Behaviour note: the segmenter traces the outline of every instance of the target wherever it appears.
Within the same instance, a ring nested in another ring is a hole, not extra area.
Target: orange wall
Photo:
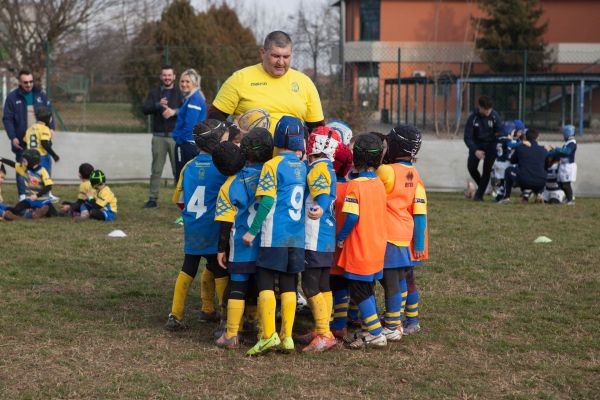
[[[381,0],[381,41],[407,41],[411,42],[452,41],[461,42],[465,40],[472,40],[474,32],[469,20],[470,15],[476,15],[481,13],[476,1],[456,0]],[[546,39],[549,43],[564,42],[587,43],[600,43],[600,24],[597,20],[600,16],[600,1],[588,0],[547,0],[542,2],[545,12],[541,21],[549,21]]]

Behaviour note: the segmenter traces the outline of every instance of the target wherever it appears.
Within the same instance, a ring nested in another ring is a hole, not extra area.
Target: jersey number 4
[[[192,213],[196,213],[195,219],[199,218],[208,210],[204,203],[205,191],[205,186],[197,186],[193,194],[187,204],[186,208],[188,212]]]

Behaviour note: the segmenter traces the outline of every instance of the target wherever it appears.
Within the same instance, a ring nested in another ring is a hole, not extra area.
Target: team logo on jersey
[[[299,86],[297,82],[292,82],[291,87],[292,92],[297,93],[299,90]]]
[[[297,179],[301,179],[302,178],[302,174],[300,170],[300,168],[295,168],[294,171],[295,176]]]
[[[414,177],[413,172],[409,170],[406,176],[407,182],[405,182],[405,187],[413,187],[413,183],[412,181]]]
[[[200,179],[204,179],[205,175],[206,172],[204,168],[200,168],[198,171],[198,176]]]
[[[321,173],[319,176],[311,185],[313,188],[324,189],[328,187],[328,186],[327,182],[325,178]]]
[[[269,172],[267,172],[259,182],[259,186],[262,191],[266,191],[274,187],[275,186],[273,178]]]

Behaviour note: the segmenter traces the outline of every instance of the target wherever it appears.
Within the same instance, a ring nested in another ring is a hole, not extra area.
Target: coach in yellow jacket
[[[253,108],[261,108],[269,112],[271,132],[283,115],[290,115],[305,121],[311,130],[320,125],[324,125],[324,116],[318,92],[314,84],[309,77],[302,73],[290,68],[292,52],[292,42],[289,35],[281,31],[275,31],[268,34],[260,51],[262,62],[258,64],[241,69],[233,73],[221,87],[208,113],[208,118],[224,120],[230,115],[236,117]]]

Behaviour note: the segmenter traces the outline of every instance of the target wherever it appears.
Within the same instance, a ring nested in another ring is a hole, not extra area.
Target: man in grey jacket
[[[149,199],[144,205],[144,208],[155,208],[158,204],[160,181],[167,156],[168,155],[173,174],[175,170],[174,161],[175,163],[174,153],[175,143],[171,136],[176,123],[178,110],[184,100],[176,81],[176,76],[173,69],[169,64],[162,67],[160,77],[161,85],[150,91],[143,106],[143,114],[152,116],[152,161],[150,182]]]

